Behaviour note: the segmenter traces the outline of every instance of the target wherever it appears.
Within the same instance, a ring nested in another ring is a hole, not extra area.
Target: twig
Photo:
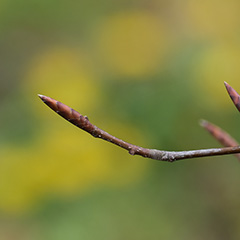
[[[43,102],[65,119],[90,134],[94,137],[102,139],[110,142],[124,149],[128,150],[131,155],[140,155],[144,157],[162,161],[173,162],[177,160],[192,158],[197,158],[202,157],[222,155],[240,153],[240,146],[235,147],[219,148],[207,149],[184,151],[167,151],[152,149],[143,148],[126,142],[113,136],[101,129],[91,123],[87,117],[82,115],[73,109],[64,104],[49,97],[43,96],[44,95],[39,95]]]
[[[226,82],[224,82],[226,88],[228,93],[234,104],[240,113],[240,95]]]
[[[201,120],[200,123],[200,125],[204,128],[217,140],[225,147],[230,147],[239,146],[239,143],[231,136],[226,132],[219,127],[205,120]],[[235,154],[236,158],[237,157],[239,161],[240,159],[240,154]]]

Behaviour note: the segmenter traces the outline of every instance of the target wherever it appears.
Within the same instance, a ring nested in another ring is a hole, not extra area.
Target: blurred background
[[[180,161],[172,164],[131,156],[125,151],[115,146],[94,138],[65,121],[45,106],[36,95],[40,93],[52,97],[70,106],[89,118],[92,123],[112,134],[127,141],[144,147],[168,150],[184,150],[215,147],[221,147],[198,123],[202,118],[221,126],[236,138],[240,139],[239,125],[240,116],[227,95],[223,82],[226,81],[240,93],[240,19],[239,14],[240,4],[239,0],[185,0],[181,1],[145,0],[83,0],[79,1],[33,0],[0,0],[0,127],[0,239],[15,240],[75,240],[166,239],[196,239],[240,239],[240,205],[240,163],[232,156],[215,157]]]

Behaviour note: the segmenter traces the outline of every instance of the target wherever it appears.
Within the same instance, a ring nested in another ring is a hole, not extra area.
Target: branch
[[[224,82],[226,89],[231,99],[238,110],[240,113],[240,95],[226,82]]]
[[[45,96],[39,94],[39,96],[45,104],[49,106],[53,110],[68,121],[90,134],[94,137],[102,139],[112,143],[124,149],[128,150],[131,155],[139,155],[143,157],[164,161],[171,162],[184,159],[204,157],[221,155],[232,154],[240,153],[240,146],[233,147],[219,148],[205,149],[185,151],[167,151],[152,149],[144,148],[126,142],[113,136],[101,129],[91,123],[90,122],[87,116],[82,115],[73,109],[64,104],[49,97]],[[234,99],[236,103],[236,94]]]
[[[239,146],[239,143],[231,136],[226,132],[219,127],[205,120],[201,120],[200,123],[200,125],[204,128],[218,141],[225,147],[232,147]],[[237,157],[239,161],[240,159],[240,154],[235,154],[236,158]]]
[[[226,132],[219,127],[205,120],[201,120],[199,124],[203,127],[217,140],[225,147],[230,147],[239,146],[239,143],[232,137]],[[231,99],[238,110],[239,112],[240,110],[240,96],[228,83],[224,82],[226,89]],[[240,154],[235,154],[235,158],[236,156],[240,162]]]

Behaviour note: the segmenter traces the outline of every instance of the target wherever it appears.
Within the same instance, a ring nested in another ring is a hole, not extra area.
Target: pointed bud
[[[225,86],[230,97],[237,108],[240,113],[240,96],[228,83],[224,82]]]

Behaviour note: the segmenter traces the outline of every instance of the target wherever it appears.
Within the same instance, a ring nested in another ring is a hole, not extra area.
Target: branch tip
[[[228,83],[225,82],[225,85],[228,93],[234,104],[238,110],[239,112],[240,110],[240,96],[235,89],[231,87]]]
[[[199,123],[201,127],[206,127],[209,123],[207,120],[201,119],[200,118]]]
[[[38,93],[38,97],[44,102],[46,101],[47,97],[43,95],[39,94]]]

